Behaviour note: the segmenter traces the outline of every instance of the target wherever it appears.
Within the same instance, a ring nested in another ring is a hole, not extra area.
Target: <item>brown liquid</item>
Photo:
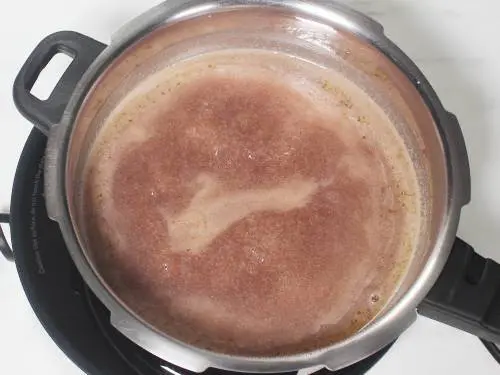
[[[194,345],[224,353],[251,355],[271,355],[295,353],[323,346],[352,334],[371,321],[395,292],[401,271],[406,267],[412,248],[408,245],[418,229],[418,196],[413,169],[399,137],[377,106],[340,76],[289,57],[244,52],[212,55],[175,66],[157,75],[139,87],[107,121],[94,148],[87,167],[82,205],[85,215],[87,239],[95,265],[108,284],[131,309],[165,333]]]

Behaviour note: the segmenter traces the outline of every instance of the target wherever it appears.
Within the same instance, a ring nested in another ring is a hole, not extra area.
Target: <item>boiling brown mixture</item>
[[[163,332],[193,345],[225,353],[251,355],[271,355],[295,353],[323,346],[352,334],[371,321],[392,296],[410,257],[419,222],[418,197],[412,164],[392,124],[374,102],[343,77],[290,57],[244,51],[227,54],[219,53],[176,65],[156,74],[125,98],[119,108],[107,119],[88,162],[82,204],[85,215],[87,241],[96,267],[109,285],[131,309]]]

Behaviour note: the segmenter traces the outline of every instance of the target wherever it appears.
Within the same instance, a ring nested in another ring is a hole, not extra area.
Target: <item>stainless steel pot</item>
[[[470,200],[470,176],[466,149],[457,118],[445,110],[428,82],[412,61],[385,36],[381,25],[366,16],[334,2],[316,2],[293,0],[247,0],[191,1],[171,0],[152,9],[131,22],[114,34],[108,46],[75,32],[60,32],[47,37],[37,46],[20,71],[14,86],[14,98],[19,111],[49,137],[45,163],[45,195],[49,216],[59,224],[69,251],[86,283],[110,311],[112,324],[124,335],[153,354],[179,366],[199,372],[211,367],[247,372],[276,372],[323,366],[333,370],[343,368],[372,354],[396,339],[417,317],[417,307],[421,312],[487,339],[500,341],[500,270],[499,266],[476,255],[470,246],[455,238],[461,207]],[[417,249],[396,295],[378,317],[359,332],[345,340],[312,352],[283,357],[254,358],[225,355],[195,348],[173,339],[158,331],[127,308],[100,277],[86,251],[75,204],[76,184],[90,146],[106,116],[130,89],[146,76],[174,61],[219,48],[229,48],[237,46],[283,50],[351,73],[350,78],[367,91],[396,121],[419,171],[418,178],[427,198],[423,213],[426,222]],[[30,91],[40,72],[55,54],[60,52],[70,55],[74,60],[46,101],[37,100]]]

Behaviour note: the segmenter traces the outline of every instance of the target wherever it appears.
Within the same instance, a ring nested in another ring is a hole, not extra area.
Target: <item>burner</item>
[[[44,327],[59,347],[85,372],[90,375],[132,375],[195,374],[157,358],[130,341],[113,328],[109,322],[109,313],[93,294],[85,284],[67,252],[57,224],[49,219],[46,212],[43,191],[43,166],[46,137],[35,128],[31,133],[24,148],[15,177],[11,207],[11,230],[15,261],[19,275],[28,298],[33,308]],[[342,370],[334,372],[324,369],[315,373],[322,375],[364,375],[389,349],[390,345],[381,351],[362,361]],[[229,371],[209,369],[204,374],[210,375],[221,374],[237,374]]]

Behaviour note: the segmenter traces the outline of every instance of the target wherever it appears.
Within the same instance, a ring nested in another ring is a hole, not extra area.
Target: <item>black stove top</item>
[[[109,322],[109,313],[92,293],[82,280],[67,251],[57,224],[49,219],[46,213],[43,190],[43,168],[46,137],[34,128],[26,143],[18,167],[14,183],[10,218],[13,249],[18,272],[29,301],[42,324],[61,350],[85,372],[90,375],[124,375],[193,374],[193,373],[166,362],[150,354],[127,339],[112,327]],[[350,375],[363,375],[385,354],[389,347],[385,349],[362,361],[342,370],[334,372],[323,369],[315,374]],[[203,374],[237,374],[227,371],[209,369]]]

